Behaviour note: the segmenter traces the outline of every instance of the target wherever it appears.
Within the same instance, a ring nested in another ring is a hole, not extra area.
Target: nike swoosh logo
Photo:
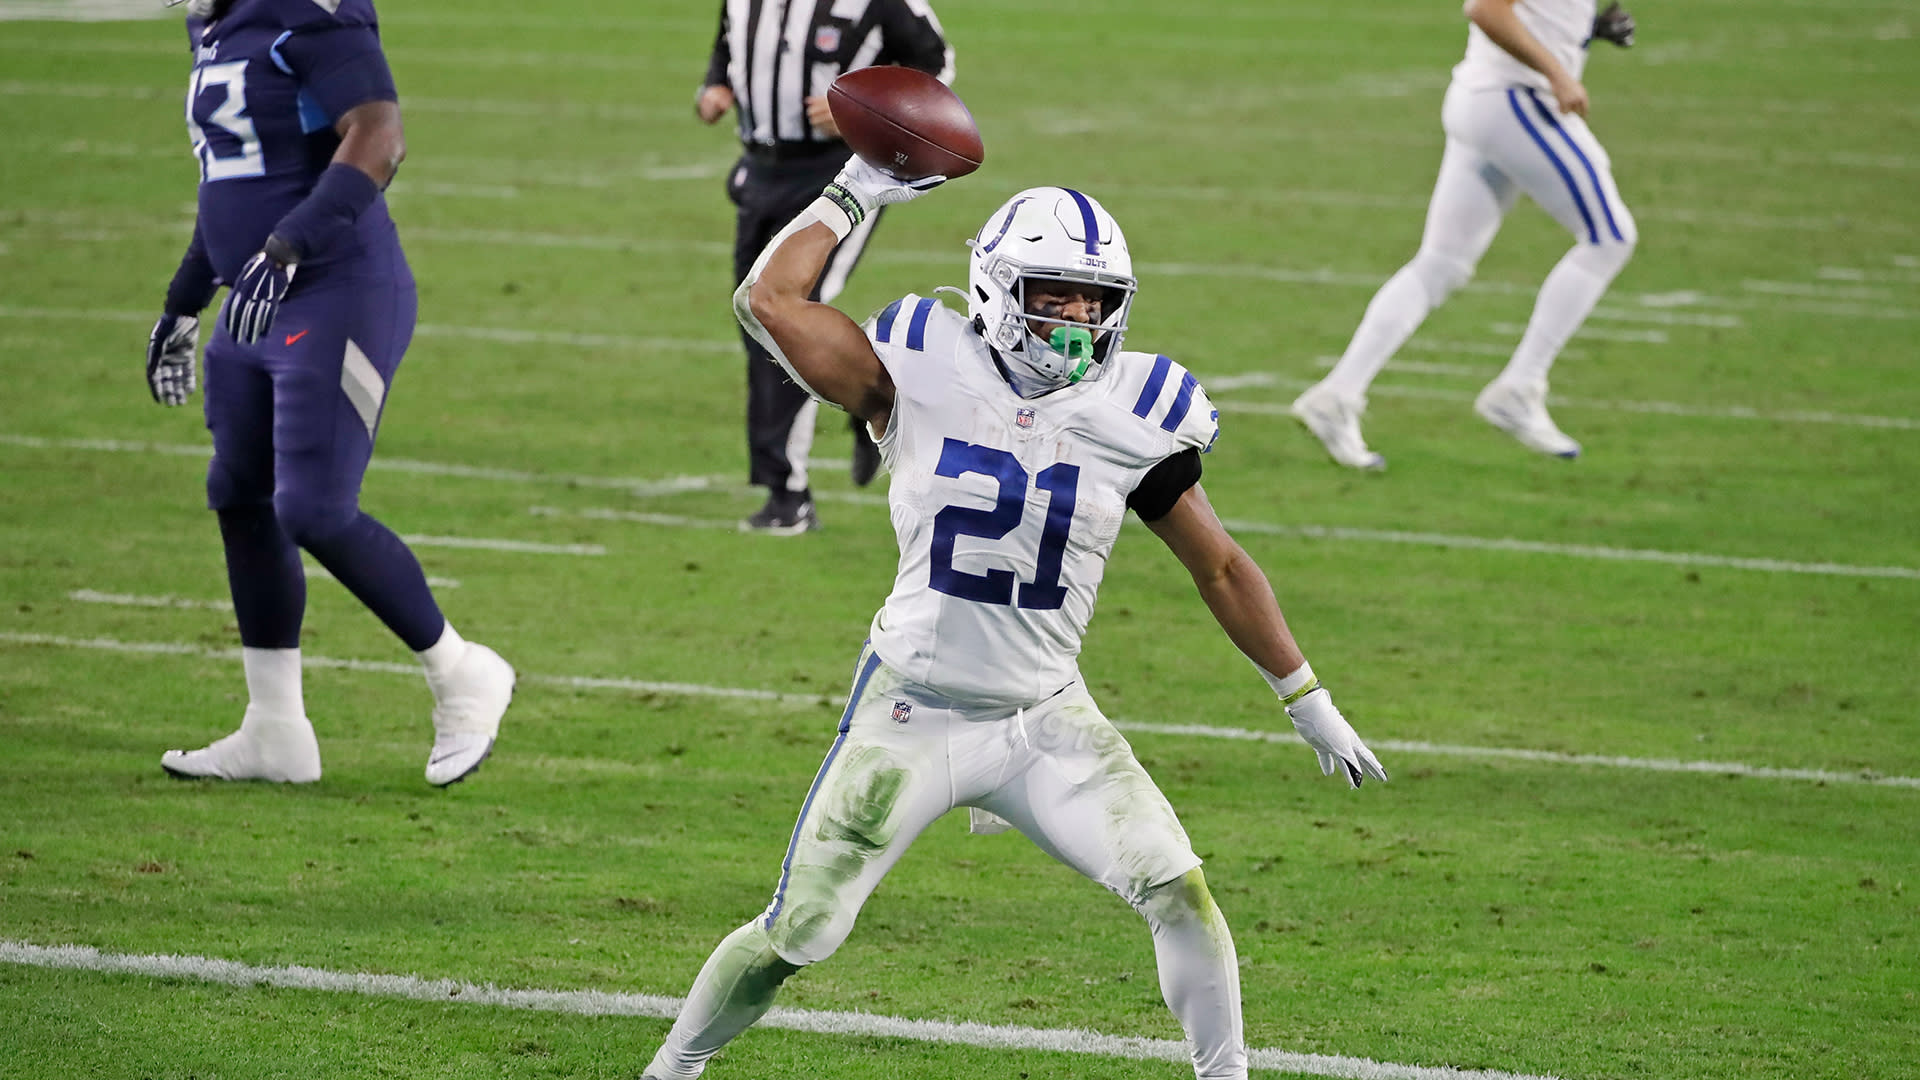
[[[289,346],[293,345],[306,336],[309,332],[307,329],[295,334],[288,335],[285,339],[285,345]]]

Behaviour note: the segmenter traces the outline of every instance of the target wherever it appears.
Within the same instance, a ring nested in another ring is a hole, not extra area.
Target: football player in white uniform
[[[1625,47],[1633,43],[1634,23],[1617,2],[1596,16],[1594,0],[1466,0],[1465,12],[1471,23],[1466,57],[1455,69],[1441,112],[1447,140],[1419,251],[1373,298],[1349,346],[1331,373],[1296,399],[1290,411],[1323,443],[1335,462],[1356,468],[1382,469],[1386,460],[1366,446],[1358,426],[1371,381],[1432,310],[1468,281],[1519,193],[1524,192],[1575,235],[1575,246],[1548,275],[1520,343],[1505,368],[1476,398],[1475,412],[1532,450],[1565,458],[1577,457],[1581,446],[1556,426],[1544,407],[1549,367],[1633,253],[1637,235],[1634,219],[1618,194],[1607,154],[1585,123],[1589,97],[1580,80],[1590,40],[1595,36]]]
[[[1163,995],[1189,1036],[1197,1078],[1239,1080],[1247,1076],[1235,947],[1174,810],[1090,696],[1076,663],[1108,554],[1131,507],[1187,567],[1217,621],[1266,678],[1324,769],[1354,785],[1387,775],[1318,683],[1287,628],[1265,575],[1224,530],[1198,483],[1201,456],[1217,435],[1217,414],[1193,375],[1165,356],[1120,350],[1135,285],[1124,236],[1105,210],[1080,192],[1047,186],[1023,191],[997,210],[972,242],[966,316],[930,297],[904,296],[862,326],[807,296],[838,240],[881,205],[911,199],[940,179],[902,183],[854,158],[818,201],[772,240],[734,296],[739,320],[810,393],[868,422],[890,471],[890,515],[902,551],[895,586],[873,622],[836,739],[801,807],[770,906],[721,942],[698,976],[679,1018],[644,1074],[650,1080],[690,1080],[722,1046],[764,1014],[785,978],[836,951],[871,892],[922,830],[954,807],[969,806],[975,832],[1016,827],[1046,852],[1128,900],[1151,924]]]

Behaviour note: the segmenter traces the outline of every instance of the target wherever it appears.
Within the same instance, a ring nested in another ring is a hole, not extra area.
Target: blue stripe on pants
[[[763,927],[770,929],[784,905],[784,897],[790,878],[794,855],[810,809],[831,768],[846,740],[853,714],[869,680],[881,662],[879,656],[869,649],[866,659],[861,665],[840,724],[837,737],[825,758],[805,799],[783,860],[782,872],[773,902],[764,918]]]
[[[1548,158],[1565,183],[1587,228],[1589,243],[1599,243],[1596,226],[1573,176],[1526,115],[1519,101],[1517,89],[1509,88],[1507,94],[1512,111],[1534,142]]]
[[[1561,137],[1580,162],[1593,185],[1594,191],[1612,235],[1616,241],[1624,242],[1624,238],[1617,225],[1599,177],[1590,160],[1549,108],[1540,99],[1534,90],[1529,89],[1527,92],[1541,116]]]

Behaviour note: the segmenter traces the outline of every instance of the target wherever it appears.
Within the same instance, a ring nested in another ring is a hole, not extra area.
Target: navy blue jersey
[[[398,99],[380,46],[372,0],[236,0],[218,19],[186,21],[194,62],[186,103],[187,124],[202,175],[198,191],[198,231],[217,277],[231,284],[284,215],[308,195],[340,144],[333,125],[351,108],[369,101]],[[382,195],[355,222],[352,236],[342,236],[300,266],[300,278],[351,265],[377,272],[400,258],[397,235]]]

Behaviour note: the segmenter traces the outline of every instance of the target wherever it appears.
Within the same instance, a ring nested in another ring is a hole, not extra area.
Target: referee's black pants
[[[768,242],[815,199],[839,171],[850,152],[843,142],[823,143],[820,152],[779,154],[750,149],[729,175],[728,192],[737,209],[734,267],[736,285],[742,281]],[[817,408],[807,393],[743,329],[748,371],[747,429],[751,483],[774,490],[804,491],[809,486],[807,460]],[[830,302],[842,289],[881,215],[876,210],[836,247],[811,294],[815,301]]]

